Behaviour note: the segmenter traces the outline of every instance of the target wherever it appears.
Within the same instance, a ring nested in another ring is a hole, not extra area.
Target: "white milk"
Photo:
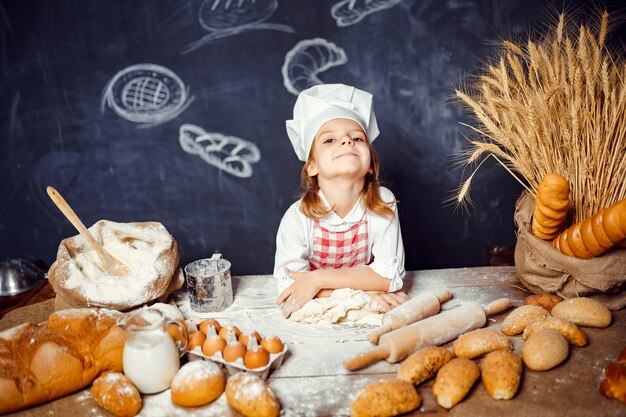
[[[168,389],[179,367],[179,351],[170,336],[159,328],[153,331],[145,331],[140,334],[136,334],[126,342],[123,353],[123,368],[126,375],[135,385],[140,392],[144,394],[156,393]]]

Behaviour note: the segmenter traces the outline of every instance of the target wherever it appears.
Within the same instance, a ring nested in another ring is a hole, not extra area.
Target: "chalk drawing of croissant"
[[[331,14],[333,18],[335,18],[338,27],[343,27],[353,25],[362,20],[365,16],[394,6],[400,3],[403,0],[342,0],[335,4],[331,9]]]
[[[323,83],[317,75],[333,67],[339,66],[348,62],[347,56],[344,50],[333,43],[321,38],[315,38],[298,42],[286,55],[284,63],[281,69],[283,77],[283,83],[286,89],[292,94],[297,95],[304,89]]]
[[[273,23],[262,23],[267,19],[272,16],[278,5],[278,0],[203,0],[199,10],[199,24],[210,33],[184,47],[182,54],[188,53],[202,46],[245,31],[256,30],[276,30],[291,33],[297,32],[292,27],[285,25]]]
[[[234,176],[242,178],[248,178],[253,174],[252,164],[260,160],[261,155],[259,150],[255,144],[237,137],[224,135],[220,133],[207,132],[202,128],[192,124],[182,124],[179,130],[179,139],[181,146],[186,153],[198,155],[204,161]]]

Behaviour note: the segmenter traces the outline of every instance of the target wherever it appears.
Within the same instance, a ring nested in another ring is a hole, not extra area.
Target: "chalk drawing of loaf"
[[[199,24],[210,33],[184,47],[182,53],[186,54],[202,46],[229,36],[235,35],[245,31],[256,30],[276,30],[291,33],[297,32],[292,27],[274,23],[262,23],[267,19],[272,16],[278,5],[278,0],[203,0],[199,10]]]
[[[283,77],[283,83],[286,89],[294,95],[298,95],[300,91],[319,84],[323,83],[318,77],[319,74],[333,67],[339,66],[348,62],[347,56],[344,50],[333,43],[321,38],[315,38],[298,42],[286,55],[284,63],[281,69]]]
[[[369,14],[393,7],[403,0],[342,0],[335,4],[331,9],[331,15],[336,21],[339,28],[356,24]]]
[[[184,124],[180,127],[179,134],[179,141],[184,151],[190,154],[197,154],[201,159],[225,172],[237,177],[244,178],[250,177],[253,173],[252,164],[260,160],[261,155],[259,150],[255,144],[237,137],[224,135],[220,133],[207,132],[198,126],[191,124]]]
[[[107,105],[119,116],[131,122],[138,123],[140,128],[152,127],[168,121],[176,117],[186,109],[194,99],[193,95],[189,98],[189,90],[175,73],[160,65],[146,63],[130,66],[120,71],[108,82],[103,91],[101,103],[101,110],[103,114]]]

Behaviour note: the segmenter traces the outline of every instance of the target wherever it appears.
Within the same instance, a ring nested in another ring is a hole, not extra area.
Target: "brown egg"
[[[189,340],[188,349],[189,351],[193,350],[196,346],[202,347],[204,342],[206,338],[204,334],[199,331],[194,331],[190,333],[189,334]]]
[[[225,346],[223,350],[223,357],[225,361],[229,362],[233,362],[239,358],[243,358],[246,352],[246,348],[242,344],[238,342],[233,342],[235,343],[230,343]]]
[[[239,337],[241,333],[239,329],[235,326],[223,326],[219,331],[219,336],[226,340],[227,340],[227,336],[229,331],[233,331],[235,335],[236,339],[237,338]]]
[[[265,338],[261,340],[261,346],[265,349],[271,354],[279,353],[283,351],[284,346],[280,339],[276,336],[271,336]]]
[[[202,321],[199,326],[199,330],[206,335],[207,335],[207,331],[209,326],[213,326],[217,332],[219,332],[221,328],[220,324],[217,320],[213,319],[208,319],[203,321]]]
[[[255,349],[247,351],[244,356],[244,364],[247,368],[254,369],[262,367],[269,363],[269,354],[263,347],[258,347]]]
[[[166,326],[166,330],[167,332],[176,344],[180,346],[182,343],[182,335],[180,330],[178,326],[174,324],[167,324]]]
[[[212,356],[218,352],[223,352],[226,345],[226,341],[217,335],[216,337],[207,337],[202,347],[202,350],[205,356]]]
[[[246,333],[242,333],[239,337],[239,342],[245,346],[248,347],[248,342],[250,337],[253,336],[254,340],[255,338],[257,342],[257,344],[260,343],[261,339],[260,334],[255,331],[251,331],[253,332]]]

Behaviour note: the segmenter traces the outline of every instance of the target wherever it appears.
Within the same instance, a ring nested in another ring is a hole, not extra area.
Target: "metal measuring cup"
[[[186,265],[184,269],[191,310],[198,312],[215,312],[223,310],[230,306],[233,302],[232,283],[230,272],[231,263],[223,258],[221,254],[217,253],[210,258],[203,259],[194,261]]]

